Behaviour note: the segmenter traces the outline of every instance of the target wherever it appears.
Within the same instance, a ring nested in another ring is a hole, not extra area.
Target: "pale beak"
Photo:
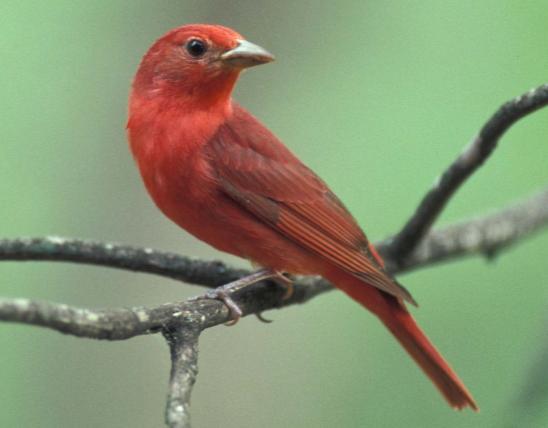
[[[274,56],[263,48],[245,40],[239,40],[236,47],[223,53],[220,57],[222,62],[230,66],[238,68],[246,68],[274,61]]]

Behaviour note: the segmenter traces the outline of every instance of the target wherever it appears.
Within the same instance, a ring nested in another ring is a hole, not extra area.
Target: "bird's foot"
[[[285,292],[283,296],[282,295],[282,300],[287,300],[293,296],[294,292],[294,282],[292,278],[283,274],[284,273],[278,272],[277,272],[275,277],[273,277],[274,282],[275,281],[285,289]]]
[[[281,299],[284,301],[290,298],[294,293],[294,283],[292,278],[281,272],[275,271],[271,279],[276,282],[285,289],[285,292]],[[271,323],[274,321],[264,317],[261,312],[255,314],[259,321],[266,323]]]
[[[224,325],[231,326],[236,324],[242,316],[243,312],[236,302],[232,299],[231,295],[236,292],[246,287],[266,279],[273,279],[287,287],[293,282],[280,272],[269,269],[262,269],[247,276],[246,276],[209,291],[204,295],[199,298],[221,300],[225,305],[228,308],[231,320]],[[261,314],[257,314],[257,317],[264,322],[272,322],[264,318],[263,318]],[[286,298],[284,294],[284,300]]]
[[[230,283],[212,290],[206,293],[203,297],[209,299],[221,300],[227,308],[228,308],[231,320],[225,323],[225,325],[230,326],[235,325],[239,320],[242,317],[243,313],[239,306],[236,303],[230,296],[231,290],[224,288],[232,283]]]

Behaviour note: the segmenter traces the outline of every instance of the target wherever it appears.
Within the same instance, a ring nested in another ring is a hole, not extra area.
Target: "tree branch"
[[[87,240],[56,237],[32,238],[0,239],[0,260],[25,261],[41,261],[70,262],[115,268],[158,275],[190,283],[216,287],[245,275],[249,271],[229,267],[220,261],[205,261],[173,253],[112,243],[106,243]]]
[[[507,102],[500,107],[481,129],[479,133],[451,165],[445,171],[439,179],[423,198],[415,212],[402,229],[394,238],[390,250],[391,255],[396,263],[403,263],[406,258],[419,243],[435,221],[449,200],[466,179],[478,169],[492,153],[501,137],[512,125],[525,116],[540,109],[548,104],[548,84],[544,84],[526,93]]]
[[[221,301],[197,298],[177,303],[168,303],[153,307],[137,307],[125,309],[109,309],[93,310],[49,302],[21,299],[0,298],[0,321],[20,323],[44,327],[74,336],[105,340],[123,340],[140,335],[152,334],[189,326],[201,330],[225,323],[231,319],[226,307]],[[319,294],[331,289],[330,285],[324,280],[312,277],[299,279],[296,285],[294,294],[289,299],[281,301],[285,290],[267,281],[255,284],[239,294],[238,303],[244,315],[305,302]]]
[[[219,301],[199,299],[176,303],[169,303],[155,307],[138,307],[126,309],[114,309],[94,310],[71,307],[66,305],[20,299],[0,299],[0,320],[30,324],[50,328],[66,334],[97,339],[121,340],[140,335],[154,333],[183,324],[195,324],[197,318],[205,320],[199,324],[201,329],[221,324],[229,320],[228,309]],[[465,256],[482,254],[491,257],[505,248],[520,241],[528,235],[548,225],[548,188],[525,200],[498,212],[430,232],[415,251],[408,256],[404,263],[395,263],[389,258],[391,238],[376,244],[380,252],[386,255],[387,268],[394,273],[398,273]],[[285,290],[268,281],[258,283],[240,293],[237,298],[239,304],[245,315],[305,302],[331,288],[327,281],[313,277],[301,277],[295,283],[295,291],[291,299],[281,300]],[[119,247],[130,253],[143,251],[146,255],[141,264],[134,264],[129,270],[150,272],[150,260],[163,265],[163,258],[167,257],[174,271],[163,270],[159,275],[171,278],[177,276],[180,263],[189,263],[190,268],[196,262],[198,267],[193,276],[197,284],[211,287],[224,280],[221,272],[217,277],[207,273],[202,276],[197,274],[204,265],[213,264],[220,272],[231,270],[220,262],[190,261],[185,257],[172,254],[111,244],[91,243],[79,240],[63,240],[53,238],[56,243],[55,254],[64,254],[63,245],[69,246],[71,255],[78,253],[78,248],[83,248],[79,258],[84,257],[90,247],[96,248],[103,247],[115,253]],[[20,249],[31,260],[36,260],[37,254],[41,254],[51,238],[0,240],[0,260],[15,259],[14,249]],[[249,271],[236,270],[244,275]],[[17,260],[23,260],[19,253]]]
[[[166,424],[173,428],[190,428],[189,410],[191,391],[197,375],[198,338],[203,329],[224,323],[229,320],[229,312],[221,301],[199,299],[176,303],[170,303],[151,308],[143,307],[119,309],[93,310],[46,302],[41,302],[24,299],[0,299],[0,320],[23,323],[45,327],[73,336],[112,340],[123,340],[139,335],[162,332],[170,348],[171,360],[171,369],[165,415]],[[548,188],[527,200],[496,213],[431,232],[403,264],[394,264],[388,259],[388,268],[398,272],[466,255],[483,254],[490,256],[548,224]],[[258,283],[242,292],[237,301],[244,315],[304,302],[332,288],[323,278],[301,278],[296,282],[294,294],[287,300],[281,300],[285,291],[267,282]],[[178,277],[180,266],[189,263],[198,262],[196,272],[201,272],[201,267],[208,264],[172,254],[109,244],[92,243],[91,248],[101,248],[119,255],[142,251],[147,256],[140,260],[144,265],[135,264],[125,269],[150,272],[150,260],[164,267],[158,274],[172,278]],[[52,238],[38,238],[26,240],[0,240],[0,251],[4,260],[18,247],[32,260],[45,249]],[[56,254],[64,254],[63,245],[68,246],[72,255],[78,254],[80,261],[89,253],[90,243],[78,240],[62,240],[54,238]],[[203,276],[194,275],[195,280],[203,285],[215,284],[220,278],[207,274]],[[390,239],[376,244],[383,253],[388,251]],[[226,268],[221,262],[209,262],[222,272]],[[169,263],[164,263],[164,258],[168,259]],[[82,248],[82,255],[77,251]]]
[[[395,271],[405,271],[440,262],[465,256],[482,254],[489,258],[493,258],[502,250],[518,242],[525,237],[548,225],[548,188],[539,192],[528,199],[492,214],[456,224],[440,229],[434,230],[428,234],[408,257],[391,268]]]
[[[521,203],[495,213],[429,232],[431,226],[455,191],[490,155],[500,138],[510,126],[526,115],[548,104],[548,85],[543,85],[503,105],[484,126],[476,138],[442,175],[438,183],[428,192],[411,218],[397,235],[376,244],[390,271],[396,273],[468,255],[483,254],[490,257],[548,224],[548,188]],[[139,335],[162,332],[170,348],[172,363],[166,412],[166,423],[171,427],[190,427],[189,407],[191,390],[196,378],[198,338],[202,330],[229,321],[229,313],[223,302],[198,298],[154,307],[93,310],[52,303],[20,299],[0,299],[0,321],[16,322],[40,326],[80,337],[111,340],[123,340]],[[0,260],[25,261],[61,261],[97,265],[153,274],[210,287],[216,287],[248,274],[249,270],[232,268],[219,261],[203,261],[171,253],[123,245],[54,237],[46,238],[0,239]],[[295,284],[295,291],[289,299],[282,300],[285,290],[268,281],[260,282],[239,292],[235,298],[244,315],[304,302],[332,288],[321,278],[298,278]]]

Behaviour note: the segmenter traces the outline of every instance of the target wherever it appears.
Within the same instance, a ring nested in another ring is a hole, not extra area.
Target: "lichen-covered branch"
[[[185,326],[191,326],[200,330],[225,323],[230,320],[227,308],[221,301],[206,299],[193,299],[176,303],[168,303],[153,307],[138,307],[123,309],[107,309],[93,310],[49,302],[24,299],[16,299],[0,298],[0,321],[21,323],[44,327],[75,336],[106,340],[123,340],[136,336],[168,331]],[[268,281],[255,284],[238,295],[238,303],[244,315],[261,312],[270,309],[302,303],[319,294],[331,289],[330,285],[324,280],[309,277],[300,279],[295,286],[295,291],[291,298],[281,301],[285,290]]]

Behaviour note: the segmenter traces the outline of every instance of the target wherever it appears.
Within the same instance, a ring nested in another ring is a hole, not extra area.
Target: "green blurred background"
[[[237,99],[259,117],[332,186],[375,241],[397,231],[426,189],[502,102],[548,80],[547,1],[344,1],[330,2],[250,1],[24,1],[2,0],[0,10],[0,236],[63,235],[144,245],[246,266],[246,262],[220,254],[182,232],[159,213],[145,193],[124,140],[128,86],[142,54],[155,38],[176,25],[193,22],[215,22],[230,26],[277,55],[278,62],[245,73],[236,92]],[[542,233],[503,254],[493,264],[474,258],[418,271],[401,277],[421,305],[415,316],[473,392],[482,409],[480,414],[453,412],[380,324],[342,293],[332,292],[305,305],[265,314],[276,322],[266,326],[250,316],[234,328],[216,328],[206,332],[201,339],[200,374],[191,405],[195,427],[429,427],[548,426],[548,402],[543,374],[548,372],[546,327],[548,234]],[[40,328],[0,323],[0,427],[162,427],[169,352],[159,335],[112,343],[73,338]],[[0,295],[33,298],[89,307],[152,305],[198,294],[202,289],[151,276],[90,267],[47,263],[0,263]],[[548,183],[546,144],[548,109],[526,119],[510,131],[490,161],[455,197],[439,222],[445,224],[500,207]]]

